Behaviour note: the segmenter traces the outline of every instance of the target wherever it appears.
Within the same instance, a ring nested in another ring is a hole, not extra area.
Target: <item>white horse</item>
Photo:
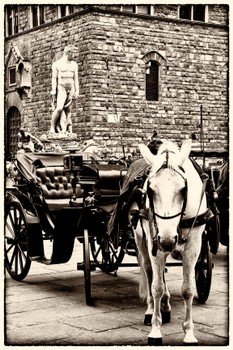
[[[135,202],[132,206],[129,217],[130,220],[135,211],[139,211],[139,219],[134,226],[135,238],[138,250],[141,278],[139,292],[147,301],[147,308],[144,323],[153,326],[148,337],[148,345],[162,345],[161,323],[170,321],[170,295],[165,280],[165,267],[166,259],[169,253],[178,254],[182,257],[183,273],[182,295],[185,305],[185,314],[183,328],[185,334],[183,342],[188,345],[196,345],[198,342],[193,333],[194,327],[192,317],[192,304],[194,296],[194,269],[200,252],[202,240],[202,234],[205,228],[205,216],[208,212],[205,193],[203,183],[189,158],[191,147],[191,141],[185,141],[180,149],[174,144],[168,141],[160,146],[157,155],[153,155],[146,145],[139,145],[142,156],[152,166],[143,188],[144,198],[142,207]],[[190,224],[188,228],[182,225],[183,220]]]

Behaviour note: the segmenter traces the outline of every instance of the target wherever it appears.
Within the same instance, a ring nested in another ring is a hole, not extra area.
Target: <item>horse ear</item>
[[[147,146],[143,144],[139,144],[138,147],[139,145],[139,149],[141,153],[141,154],[148,164],[153,165],[155,161],[155,158],[156,156],[152,154],[148,147]]]
[[[180,165],[182,166],[185,161],[189,156],[191,150],[192,142],[189,138],[189,140],[185,140],[182,145],[181,147],[180,154]]]

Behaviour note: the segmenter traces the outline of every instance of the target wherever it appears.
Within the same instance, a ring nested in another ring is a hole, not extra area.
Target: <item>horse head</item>
[[[145,160],[151,165],[151,169],[145,184],[145,188],[147,192],[146,206],[150,209],[152,220],[156,230],[157,237],[154,237],[158,248],[165,252],[171,252],[175,247],[178,242],[179,234],[179,223],[185,212],[187,199],[187,180],[183,165],[188,157],[191,149],[191,141],[186,141],[182,144],[181,149],[171,142],[167,141],[162,144],[159,149],[157,155],[153,155],[146,145],[139,145],[141,153]]]

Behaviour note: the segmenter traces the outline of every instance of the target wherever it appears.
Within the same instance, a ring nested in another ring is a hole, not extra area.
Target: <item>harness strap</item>
[[[186,236],[186,237],[181,238],[185,241],[184,242],[186,241],[188,236],[193,228],[199,226],[197,225],[195,226],[197,219],[199,216],[199,212],[204,195],[206,188],[207,182],[209,178],[208,174],[204,173],[201,175],[202,183],[202,189],[200,198],[200,202],[198,208],[197,213],[194,219],[187,235]],[[208,209],[207,210],[208,212]]]
[[[209,209],[207,209],[205,213],[201,214],[196,217],[187,219],[182,219],[180,223],[180,228],[186,228],[197,227],[203,225],[214,216],[212,211]]]
[[[212,211],[209,209],[207,209],[204,213],[197,216],[198,217],[194,217],[187,219],[182,219],[180,222],[180,228],[191,228],[194,222],[194,226],[192,227],[197,227],[202,225],[209,221],[214,215]],[[138,220],[140,218],[143,218],[147,220],[149,219],[149,209],[145,208],[143,209],[132,211],[131,212],[133,215],[137,211],[138,216]]]

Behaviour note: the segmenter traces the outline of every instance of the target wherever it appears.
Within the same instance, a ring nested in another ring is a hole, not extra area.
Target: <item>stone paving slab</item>
[[[151,328],[143,325],[145,305],[138,297],[138,284],[139,270],[138,266],[128,267],[120,267],[118,271],[118,278],[98,270],[92,272],[91,282],[93,302],[92,306],[86,306],[85,299],[83,271],[76,271],[77,255],[81,261],[79,246],[69,263],[53,266],[46,266],[33,262],[28,275],[23,282],[14,281],[6,274],[5,281],[6,345],[32,345],[36,346],[43,345],[71,346],[100,345],[110,346],[117,345],[145,346]],[[221,246],[220,250],[214,260],[213,276],[210,295],[206,303],[200,305],[195,297],[193,305],[193,317],[195,325],[195,334],[201,346],[226,346],[228,342],[228,313],[229,309],[228,292],[228,273],[226,248]],[[162,325],[163,345],[181,346],[183,339],[182,323],[184,315],[184,304],[181,296],[182,266],[170,266],[166,274],[166,278],[171,295],[172,310],[170,323]],[[135,262],[135,258],[126,256],[126,262]]]

